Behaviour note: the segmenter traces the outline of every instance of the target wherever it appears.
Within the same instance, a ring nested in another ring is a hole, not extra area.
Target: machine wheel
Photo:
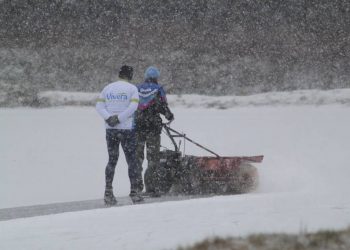
[[[159,192],[164,193],[168,193],[173,183],[173,178],[172,174],[171,169],[167,168],[165,163],[160,163],[160,165],[158,169],[153,169],[147,168],[145,172],[144,178],[146,191],[148,193],[152,193],[158,190]]]
[[[197,167],[196,166],[196,157],[192,156],[186,156],[182,158],[181,163],[174,176],[174,184],[171,190],[172,193],[177,194],[197,194],[201,193],[201,181],[200,174]]]
[[[172,169],[166,168],[166,164],[162,163],[160,165],[160,169],[159,178],[160,176],[159,183],[159,189],[161,193],[168,193],[170,189],[173,184],[173,176]]]

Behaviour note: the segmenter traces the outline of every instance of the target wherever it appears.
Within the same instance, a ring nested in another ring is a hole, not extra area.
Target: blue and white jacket
[[[150,82],[145,82],[137,86],[139,94],[139,98],[140,98],[138,109],[140,110],[144,110],[155,104],[158,101],[162,102],[167,103],[166,95],[164,90],[163,87],[156,83]]]
[[[162,120],[160,114],[164,115],[167,120],[173,120],[173,115],[168,106],[166,94],[162,86],[155,82],[147,81],[142,83],[137,86],[139,94],[139,102],[137,114],[136,119],[136,126],[139,130],[148,131],[154,131],[161,132]]]

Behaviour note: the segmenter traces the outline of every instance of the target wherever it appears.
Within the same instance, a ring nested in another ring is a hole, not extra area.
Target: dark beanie
[[[119,73],[119,77],[122,78],[126,79],[131,80],[133,76],[133,67],[127,65],[123,65],[120,69]]]

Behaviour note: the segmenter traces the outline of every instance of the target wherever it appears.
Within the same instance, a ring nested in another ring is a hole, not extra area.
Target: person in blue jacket
[[[162,119],[160,115],[164,115],[168,121],[172,121],[174,117],[168,106],[166,94],[162,86],[158,82],[160,75],[159,70],[155,67],[151,66],[145,71],[144,78],[144,82],[137,86],[139,94],[139,102],[138,109],[136,113],[136,128],[137,140],[136,155],[139,166],[142,170],[142,164],[144,160],[144,149],[146,145],[146,149],[148,164],[145,175],[149,174],[150,179],[157,179],[159,164],[160,166],[160,142],[162,127]],[[147,190],[147,182],[146,185],[146,191],[150,193],[153,196],[159,196],[160,194],[158,189]],[[143,190],[143,181],[139,180],[139,190]]]

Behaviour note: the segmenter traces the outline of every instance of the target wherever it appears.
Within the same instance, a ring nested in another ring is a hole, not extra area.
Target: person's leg
[[[114,177],[115,169],[119,156],[119,149],[120,139],[118,136],[118,131],[116,130],[109,129],[107,130],[106,131],[106,137],[108,154],[109,158],[108,163],[105,170],[106,184],[106,188],[112,188],[112,185]]]
[[[156,133],[151,133],[147,135],[146,146],[147,157],[148,163],[148,171],[149,179],[152,180],[152,191],[156,194],[154,195],[159,195],[159,181],[160,175],[159,171],[160,159],[160,134]]]
[[[142,175],[143,168],[142,167],[144,159],[144,149],[146,141],[146,133],[145,133],[142,131],[137,131],[136,134],[136,159],[138,167],[137,171],[140,173],[141,177],[138,181],[137,184],[138,188],[138,191],[142,191],[144,186],[143,184]]]
[[[135,201],[139,201],[143,200],[140,194],[143,188],[142,173],[142,169],[139,165],[136,159],[136,139],[135,132],[132,130],[125,130],[123,133],[124,135],[122,139],[121,144],[125,154],[128,166],[128,171],[131,187],[131,193],[130,191],[131,196],[135,196],[134,202]]]
[[[114,177],[115,169],[118,160],[119,154],[119,146],[120,140],[118,136],[117,130],[107,129],[106,132],[106,137],[107,147],[109,158],[108,163],[105,169],[105,184],[106,182],[105,191],[105,203],[111,204],[115,204],[116,202],[115,198],[113,194],[113,187],[112,185]]]

